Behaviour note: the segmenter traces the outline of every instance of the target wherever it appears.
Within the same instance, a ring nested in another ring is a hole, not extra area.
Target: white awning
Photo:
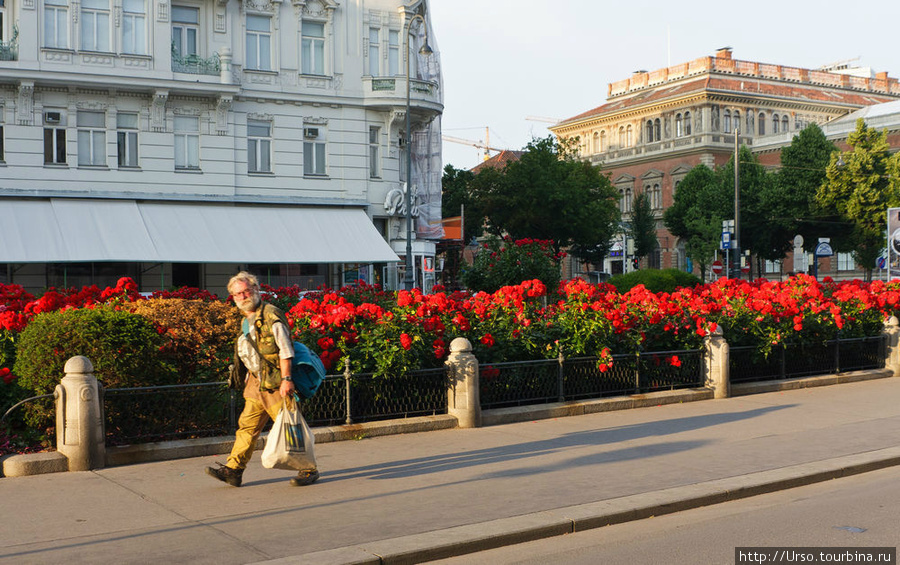
[[[254,263],[360,263],[397,262],[398,258],[362,209],[314,207],[145,202],[91,199],[0,199],[0,263],[133,261],[148,262]]]

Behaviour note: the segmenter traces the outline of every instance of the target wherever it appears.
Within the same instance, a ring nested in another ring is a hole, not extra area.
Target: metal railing
[[[479,365],[481,408],[486,409],[624,395],[703,386],[702,368],[703,350],[681,350],[635,354],[612,355],[612,364],[604,371],[598,368],[598,357],[560,358],[550,360],[492,363]]]
[[[887,336],[881,335],[872,337],[830,340],[821,344],[798,344],[786,343],[775,346],[768,355],[764,355],[756,346],[730,346],[729,369],[731,383],[752,382],[831,374],[857,370],[877,369],[885,367]]]
[[[0,61],[14,61],[18,60],[18,28],[16,25],[13,30],[13,34],[10,40],[6,41],[0,41]]]
[[[218,53],[214,53],[211,57],[205,59],[195,55],[182,56],[172,47],[172,70],[175,72],[191,74],[209,75],[216,76],[220,74],[221,65]]]

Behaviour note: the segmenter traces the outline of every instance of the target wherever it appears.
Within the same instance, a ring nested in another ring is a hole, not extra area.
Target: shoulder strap
[[[280,366],[270,361],[260,353],[255,339],[252,339],[249,335],[249,333],[245,333],[246,339],[257,354],[258,358],[273,368],[280,369]],[[266,304],[264,301],[261,305],[260,310],[254,323],[254,324],[257,329],[256,335],[258,339],[260,327],[266,322],[263,319]],[[247,319],[245,318],[241,324],[247,324]]]

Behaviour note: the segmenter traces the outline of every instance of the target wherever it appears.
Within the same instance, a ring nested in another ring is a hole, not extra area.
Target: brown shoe
[[[312,484],[318,480],[320,475],[318,471],[314,469],[315,470],[303,470],[299,472],[297,477],[292,478],[290,481],[291,486],[307,486]]]
[[[218,468],[208,467],[206,469],[206,473],[211,476],[234,487],[241,487],[243,469],[234,469],[218,463],[219,467]]]

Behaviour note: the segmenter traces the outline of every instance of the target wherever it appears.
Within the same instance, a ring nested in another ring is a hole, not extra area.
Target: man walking
[[[291,402],[295,387],[291,379],[291,362],[294,352],[289,326],[284,313],[274,305],[261,301],[258,280],[253,274],[242,271],[230,279],[227,289],[245,318],[242,325],[242,331],[236,342],[234,365],[230,379],[232,388],[242,386],[245,405],[239,419],[235,442],[226,464],[218,467],[207,467],[206,472],[213,477],[235,487],[241,486],[243,472],[252,455],[255,444],[263,428],[270,418],[275,419],[284,401]],[[294,486],[305,486],[314,483],[319,477],[313,453],[308,453],[311,463],[311,468],[301,470],[289,483]]]

